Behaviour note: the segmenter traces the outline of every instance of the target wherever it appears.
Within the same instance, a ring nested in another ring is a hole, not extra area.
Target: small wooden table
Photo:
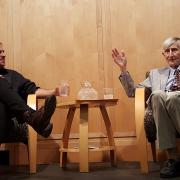
[[[91,151],[105,151],[109,150],[110,152],[111,161],[111,165],[114,166],[116,165],[116,160],[115,145],[110,121],[106,108],[106,106],[110,106],[118,104],[117,103],[118,99],[100,99],[96,100],[77,100],[73,102],[65,103],[58,104],[57,107],[64,108],[69,108],[65,124],[64,131],[63,130],[62,144],[60,150],[60,166],[62,167],[66,167],[67,161],[67,152],[79,152],[80,173],[81,172],[88,172],[89,170],[89,165],[88,152]],[[88,109],[91,107],[99,107],[104,120],[105,125],[107,133],[109,144],[109,146],[103,147],[96,149],[89,149],[88,146]],[[68,148],[68,142],[72,123],[76,108],[80,108],[80,114],[79,135],[79,149],[76,149]]]

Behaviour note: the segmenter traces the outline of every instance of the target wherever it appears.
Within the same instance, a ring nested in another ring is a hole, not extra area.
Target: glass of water
[[[114,95],[113,97],[113,88],[104,88],[104,99],[113,99]]]
[[[65,96],[63,97],[69,96],[70,92],[70,88],[69,84],[67,80],[61,80],[60,84],[59,91],[60,96]]]

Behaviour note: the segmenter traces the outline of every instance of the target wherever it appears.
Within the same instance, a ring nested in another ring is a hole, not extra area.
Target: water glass
[[[113,97],[113,88],[104,88],[104,99],[113,99],[114,95]]]

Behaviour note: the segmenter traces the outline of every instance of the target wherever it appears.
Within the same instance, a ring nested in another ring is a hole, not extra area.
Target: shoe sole
[[[178,175],[160,175],[160,178],[173,178],[178,177]]]
[[[47,97],[45,101],[44,110],[43,119],[42,117],[43,127],[42,126],[43,132],[44,130],[50,123],[51,118],[56,108],[56,97],[54,95],[50,95],[52,96]]]
[[[173,173],[172,175],[160,174],[160,178],[172,178],[179,177],[180,175],[179,168],[176,173],[175,171],[174,175]]]

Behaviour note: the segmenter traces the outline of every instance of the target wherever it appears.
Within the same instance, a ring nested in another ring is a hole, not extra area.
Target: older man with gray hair
[[[156,69],[150,70],[149,77],[139,84],[135,85],[134,81],[127,70],[127,60],[124,52],[116,49],[112,49],[112,56],[115,62],[120,69],[121,73],[119,77],[120,81],[124,88],[128,97],[134,97],[136,87],[142,87],[151,88],[152,93],[148,101],[148,105],[152,108],[153,116],[156,124],[157,134],[157,142],[159,149],[166,150],[168,154],[168,158],[160,172],[160,177],[165,178],[177,177],[180,170],[180,156],[177,150],[176,140],[177,134],[180,134],[180,80],[179,76],[180,66],[180,37],[170,37],[165,40],[163,44],[163,49],[162,53],[168,65],[167,67]]]

